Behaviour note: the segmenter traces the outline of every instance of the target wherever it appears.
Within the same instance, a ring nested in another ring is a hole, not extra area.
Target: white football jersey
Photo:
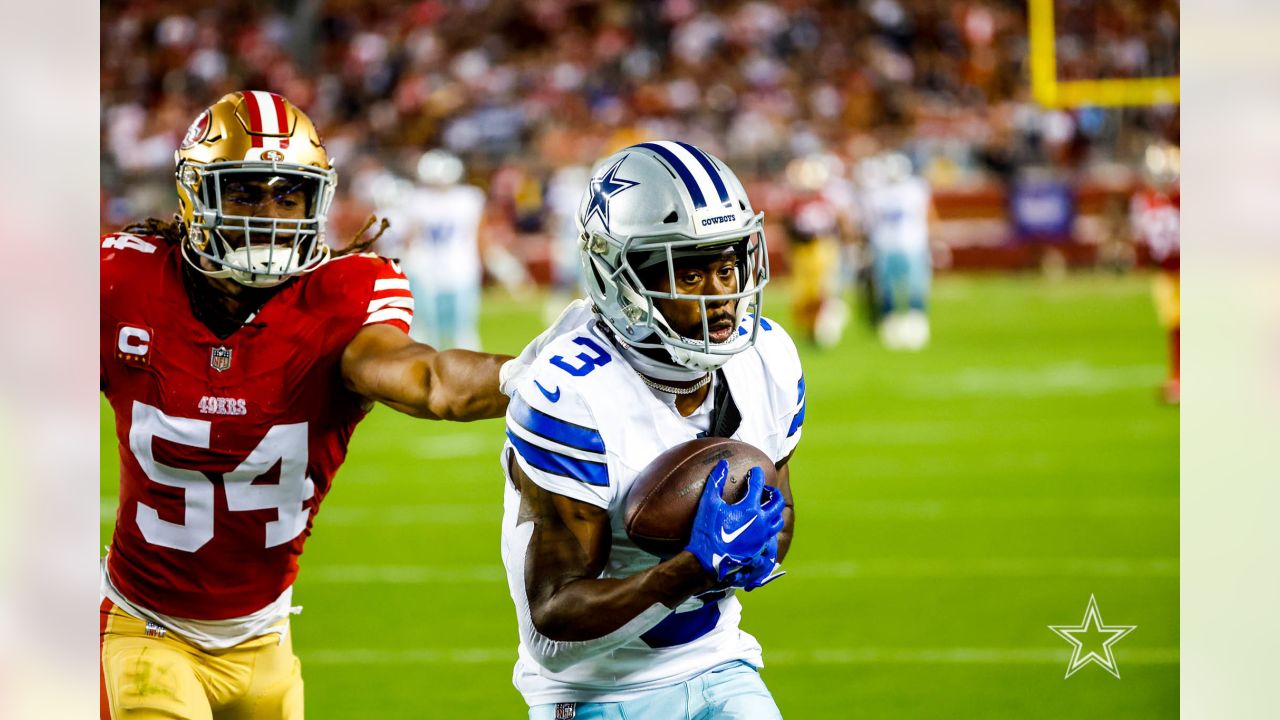
[[[413,192],[405,214],[408,224],[403,265],[412,280],[424,284],[424,290],[446,291],[478,286],[481,280],[481,269],[478,245],[478,234],[485,203],[484,191],[472,186],[458,185],[441,189],[422,187]]]
[[[931,196],[928,184],[921,178],[912,177],[905,180],[865,191],[862,196],[862,211],[872,247],[881,252],[919,253],[928,249],[928,216]]]
[[[703,408],[686,419],[644,384],[595,319],[549,343],[521,382],[506,414],[507,440],[503,452],[503,466],[510,451],[526,475],[541,488],[608,510],[612,525],[612,549],[602,578],[624,578],[657,564],[661,559],[634,546],[622,527],[626,494],[637,475],[665,449],[706,434],[714,391]],[[539,664],[522,634],[513,682],[530,705],[558,702],[620,702],[657,688],[683,682],[725,662],[738,659],[762,667],[761,645],[738,626],[742,608],[732,589],[690,599],[645,631],[616,648],[555,672]],[[762,319],[755,346],[729,359],[722,371],[743,421],[732,437],[762,449],[775,463],[789,456],[799,442],[805,409],[804,381],[796,347],[783,329],[771,320]],[[524,570],[530,524],[517,526],[520,498],[510,481],[506,483],[501,551],[517,613],[527,613]]]

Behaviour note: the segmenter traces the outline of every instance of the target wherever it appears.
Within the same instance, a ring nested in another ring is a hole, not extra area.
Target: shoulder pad
[[[112,233],[100,236],[100,277],[101,291],[104,295],[119,287],[132,286],[141,282],[136,278],[156,272],[163,266],[170,253],[178,251],[176,246],[172,246],[163,238],[151,235],[124,233]]]
[[[113,260],[120,258],[127,260],[131,257],[153,257],[163,255],[168,243],[164,238],[152,235],[118,232],[101,235],[100,240],[101,257],[103,261]]]
[[[800,362],[797,348],[787,332],[779,322],[766,317],[761,317],[759,330],[754,347],[771,373],[795,374],[799,374]],[[749,316],[743,326],[746,332],[750,331],[751,320]]]
[[[797,348],[785,329],[776,321],[762,317],[760,328],[754,348],[761,360],[767,380],[780,408],[785,408],[790,412],[803,407],[805,393],[803,371]],[[800,409],[800,419],[801,423],[804,410]]]
[[[383,323],[393,325],[407,332],[412,323],[414,304],[408,281],[395,261],[370,253],[335,258],[304,277],[309,303],[336,314],[360,316],[362,325]]]
[[[538,361],[539,367],[526,375],[512,397],[506,415],[506,431],[508,442],[515,452],[522,469],[531,480],[546,490],[604,508],[609,508],[614,489],[610,483],[605,442],[593,414],[582,382],[574,382],[575,378],[543,363],[544,354]],[[560,344],[552,342],[551,350]]]

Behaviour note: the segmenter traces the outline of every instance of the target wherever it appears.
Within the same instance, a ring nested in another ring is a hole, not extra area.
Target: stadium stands
[[[549,266],[547,186],[555,168],[581,164],[634,140],[676,135],[712,150],[740,170],[771,219],[782,220],[793,204],[781,170],[794,157],[823,153],[850,171],[860,158],[887,148],[904,148],[937,191],[946,255],[957,265],[1019,266],[1032,262],[1037,251],[1011,243],[1008,193],[1028,171],[1055,176],[1077,195],[1086,220],[1070,228],[1068,259],[1089,263],[1097,254],[1097,196],[1132,190],[1141,148],[1158,139],[1178,142],[1177,107],[1051,110],[1034,105],[1029,88],[1026,8],[1017,0],[736,3],[669,0],[651,4],[559,0],[386,3],[358,2],[234,2],[209,5],[157,0],[145,3],[106,2],[102,7],[102,225],[110,229],[171,206],[168,170],[178,128],[226,91],[248,86],[277,90],[299,103],[324,127],[344,180],[336,213],[339,235],[356,230],[372,207],[369,184],[382,171],[409,176],[409,163],[427,146],[445,146],[466,160],[471,182],[487,189],[491,205],[486,227],[545,279]],[[1056,12],[1058,74],[1064,80],[1178,74],[1178,3],[1125,2],[1065,5]]]

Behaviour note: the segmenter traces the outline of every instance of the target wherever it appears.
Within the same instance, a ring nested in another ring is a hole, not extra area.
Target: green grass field
[[[765,646],[764,677],[787,718],[1174,717],[1178,712],[1178,410],[1157,404],[1165,351],[1144,277],[1074,276],[1057,283],[1030,276],[949,276],[935,281],[932,345],[919,355],[894,354],[880,348],[868,330],[854,325],[839,348],[825,353],[803,347],[809,402],[803,439],[791,465],[799,522],[786,578],[745,598],[744,626]],[[525,707],[509,681],[518,637],[499,559],[501,420],[459,425],[416,421],[380,407],[361,425],[308,544],[294,598],[306,611],[294,620],[295,648],[304,665],[308,718],[515,718]],[[1121,680],[1093,665],[1064,680],[1071,647],[1046,626],[1078,623],[1093,593],[1106,623],[1138,626],[1114,647]],[[539,327],[540,301],[520,303],[495,295],[484,306],[483,335],[489,349],[515,352]],[[102,542],[109,541],[118,483],[112,419],[102,403]],[[789,316],[784,289],[771,286],[765,314],[785,323]]]

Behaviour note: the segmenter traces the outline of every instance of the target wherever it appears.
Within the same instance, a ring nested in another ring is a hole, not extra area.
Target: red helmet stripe
[[[277,122],[280,134],[288,136],[289,131],[287,114],[282,96],[274,93],[269,93],[273,102],[276,114]],[[289,138],[285,137],[280,140],[280,149],[287,149],[289,145]]]
[[[268,93],[273,103],[276,114],[278,132],[281,134],[288,134],[287,121],[287,117],[284,104],[283,99],[280,95],[273,93]]]
[[[261,112],[255,92],[250,91],[243,93],[246,103],[246,107],[248,111],[252,141],[252,147],[263,147],[263,139],[260,134],[263,130]]]

